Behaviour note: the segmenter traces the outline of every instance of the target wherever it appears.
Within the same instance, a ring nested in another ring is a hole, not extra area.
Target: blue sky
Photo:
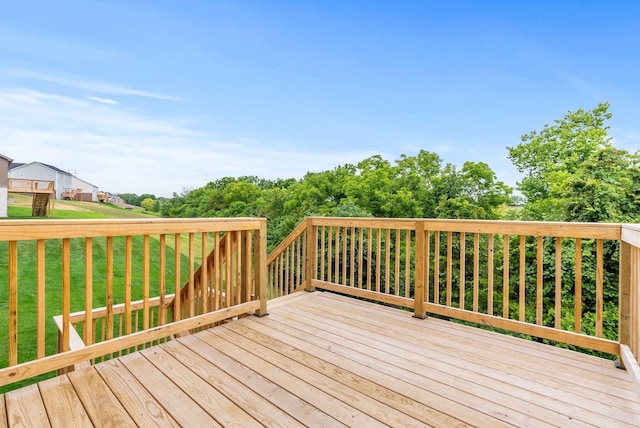
[[[610,134],[616,146],[632,151],[640,149],[640,1],[244,1],[88,1],[60,0],[5,2],[0,15],[0,152],[19,162],[42,161],[73,172],[104,190],[168,196],[225,176],[256,175],[267,178],[301,177],[308,171],[323,171],[379,153],[391,161],[422,149],[438,153],[445,162],[460,165],[466,160],[487,162],[502,180],[513,186],[520,178],[507,157],[506,146],[518,145],[522,134],[537,130],[571,110],[594,108],[600,100],[611,102]]]

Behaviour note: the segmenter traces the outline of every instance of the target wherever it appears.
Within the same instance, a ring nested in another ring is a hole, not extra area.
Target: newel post
[[[317,265],[318,255],[317,253],[318,227],[312,224],[311,217],[306,219],[307,224],[306,231],[307,236],[306,239],[307,249],[306,253],[307,257],[306,263],[305,290],[309,292],[315,291],[312,281],[314,280],[317,273]]]
[[[632,324],[631,308],[632,266],[633,259],[632,254],[632,245],[621,238],[620,244],[619,279],[619,322],[618,327],[619,345],[631,346]],[[625,368],[624,359],[621,351],[616,365],[621,368]]]
[[[424,294],[427,264],[425,248],[426,248],[426,239],[425,222],[418,220],[416,223],[416,233],[415,270],[414,311],[413,317],[422,319],[426,318],[426,312],[424,308]]]
[[[259,229],[256,232],[256,237],[254,245],[255,279],[255,287],[257,298],[260,302],[260,308],[256,311],[254,315],[261,317],[268,315],[267,308],[267,227],[266,220],[261,220]]]

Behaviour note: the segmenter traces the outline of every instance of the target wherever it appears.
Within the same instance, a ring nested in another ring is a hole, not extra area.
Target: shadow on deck
[[[420,320],[403,311],[329,293],[298,293],[271,301],[267,318],[248,317],[202,332],[74,372],[0,396],[0,426],[106,426],[226,426],[235,424],[247,426],[456,426],[640,426],[640,399],[627,372],[616,369],[611,361],[432,318]]]

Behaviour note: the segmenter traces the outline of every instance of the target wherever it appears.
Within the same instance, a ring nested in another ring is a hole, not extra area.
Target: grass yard
[[[158,216],[155,214],[146,212],[143,208],[138,207],[131,209],[126,209],[112,204],[91,202],[55,200],[54,205],[54,212],[53,219],[88,219],[111,218],[153,218]],[[8,213],[9,219],[32,219],[32,198],[30,195],[10,193],[9,198]]]

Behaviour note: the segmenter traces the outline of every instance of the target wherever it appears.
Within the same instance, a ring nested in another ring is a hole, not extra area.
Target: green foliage
[[[527,219],[536,220],[596,222],[636,222],[640,219],[639,172],[640,156],[612,147],[606,122],[611,116],[608,103],[599,103],[592,111],[586,111],[582,109],[567,114],[553,125],[545,125],[541,132],[533,131],[522,136],[522,142],[514,147],[509,147],[509,157],[524,177],[517,188],[526,199],[523,216]]]
[[[151,198],[146,198],[141,202],[140,206],[146,210],[147,211],[154,211],[154,207],[156,207],[157,201]]]
[[[155,195],[151,194],[145,194],[139,195],[131,193],[121,193],[117,195],[127,204],[138,206],[142,207],[142,202],[147,199],[157,200],[158,199]]]
[[[413,218],[423,217],[499,219],[499,208],[510,202],[511,189],[498,179],[486,163],[466,162],[460,171],[452,164],[443,165],[439,155],[422,150],[415,156],[403,155],[393,163],[377,155],[364,159],[356,165],[346,164],[327,171],[316,173],[309,172],[300,180],[291,179],[270,181],[251,176],[237,178],[227,177],[208,183],[205,187],[181,192],[162,205],[161,214],[168,217],[222,217],[255,216],[266,217],[269,221],[269,248],[274,248],[306,216]]]

